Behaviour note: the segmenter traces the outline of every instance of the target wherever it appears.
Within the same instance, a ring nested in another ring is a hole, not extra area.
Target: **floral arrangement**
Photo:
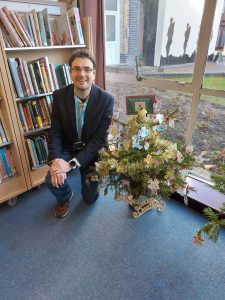
[[[216,242],[218,239],[220,231],[221,228],[225,227],[225,202],[224,202],[222,207],[218,213],[214,212],[211,208],[208,207],[203,210],[204,214],[209,220],[209,222],[203,225],[197,232],[194,237],[193,243],[197,244],[201,244],[200,245],[204,242],[203,235],[204,234],[206,235],[208,239],[214,241],[212,242]],[[225,195],[225,163],[224,161],[218,165],[217,169],[216,167],[216,172],[212,173],[211,175],[211,179],[214,184],[212,188],[220,192],[221,194]],[[223,156],[225,153],[224,148],[222,151]]]
[[[106,195],[109,189],[114,190],[114,199],[128,202],[135,210],[132,216],[137,217],[150,208],[154,207],[160,210],[164,204],[161,197],[165,198],[177,190],[186,186],[185,178],[187,174],[187,170],[191,168],[195,160],[191,154],[192,150],[192,146],[187,146],[176,143],[161,137],[161,133],[166,130],[169,125],[174,125],[174,119],[175,111],[166,116],[162,114],[157,114],[148,116],[145,109],[141,109],[136,117],[132,115],[126,123],[115,118],[109,129],[108,141],[109,147],[105,148],[100,151],[100,159],[96,164],[96,173],[92,176],[91,180],[101,180],[101,185],[104,189]]]

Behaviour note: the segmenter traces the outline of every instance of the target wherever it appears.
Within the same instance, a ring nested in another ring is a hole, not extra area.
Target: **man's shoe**
[[[73,192],[72,192],[70,197],[69,200],[68,200],[63,203],[61,203],[57,204],[56,208],[55,209],[55,217],[59,218],[63,218],[68,214],[70,205],[70,202],[73,196]]]

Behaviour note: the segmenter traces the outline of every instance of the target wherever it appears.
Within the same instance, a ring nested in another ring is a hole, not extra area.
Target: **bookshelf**
[[[3,41],[3,37],[0,31],[1,52],[0,50],[1,81],[4,85],[0,91],[0,105],[4,106],[4,113],[7,117],[7,123],[10,130],[10,136],[12,133],[12,140],[5,146],[12,148],[13,156],[16,166],[17,173],[13,177],[8,179],[0,184],[0,203],[12,198],[44,182],[45,176],[48,170],[46,163],[43,158],[45,153],[41,150],[41,163],[34,165],[37,160],[29,151],[32,143],[39,147],[41,142],[41,146],[44,150],[45,140],[50,124],[46,123],[43,127],[38,123],[36,128],[27,128],[28,124],[24,125],[23,119],[21,115],[27,110],[23,107],[29,107],[32,114],[37,111],[33,111],[30,107],[34,108],[38,104],[40,113],[42,105],[42,100],[46,105],[51,97],[53,89],[49,90],[40,91],[40,93],[21,95],[19,97],[15,84],[15,79],[13,78],[12,71],[8,63],[10,59],[20,58],[22,62],[26,61],[29,64],[42,58],[47,57],[49,64],[56,65],[64,65],[68,63],[68,60],[74,50],[78,48],[86,47],[84,44],[80,45],[64,45],[25,47],[7,47]],[[0,8],[4,6],[14,11],[15,3],[18,13],[26,13],[33,9],[40,10],[47,8],[50,15],[59,16],[67,11],[66,3],[47,1],[24,0],[19,1],[0,1]],[[50,110],[50,104],[44,107],[41,123],[46,116],[48,109]],[[12,181],[15,182],[12,190]],[[43,82],[46,88],[46,81]],[[32,119],[34,125],[35,119]],[[35,113],[33,117],[36,117]]]
[[[3,50],[2,47],[2,42],[0,46],[0,105],[1,116],[3,115],[5,121],[5,125],[7,128],[8,141],[0,143],[0,150],[4,149],[9,149],[12,155],[15,170],[11,176],[9,172],[6,172],[7,177],[5,179],[1,177],[0,190],[0,203],[7,201],[10,201],[19,195],[27,190],[28,180],[29,180],[26,174],[27,169],[26,166],[26,162],[25,158],[23,154],[23,149],[20,138],[20,133],[18,129],[17,123],[17,119],[16,115],[12,101],[10,89],[8,85],[9,79],[5,70],[5,63],[1,54]]]

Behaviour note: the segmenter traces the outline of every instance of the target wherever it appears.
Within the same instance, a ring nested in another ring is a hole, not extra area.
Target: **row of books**
[[[10,141],[10,138],[8,128],[6,124],[2,110],[0,108],[0,145],[6,143]]]
[[[30,138],[26,138],[26,145],[27,147],[29,160],[31,169],[36,169],[40,167],[42,165],[46,163],[47,163],[48,149],[46,137],[45,135],[40,135],[42,136],[38,136]]]
[[[18,102],[18,110],[21,123],[24,132],[32,131],[33,130],[43,128],[50,126],[51,121],[50,120],[51,111],[52,107],[52,95],[34,100],[33,100]]]
[[[55,17],[49,16],[47,8],[39,11],[33,10],[28,13],[23,14],[10,10],[5,6],[0,9],[0,26],[6,48],[15,47],[36,47],[60,45],[79,45],[84,44],[83,32],[79,12],[79,8],[75,7],[71,8],[63,15]]]
[[[47,56],[30,61],[22,61],[20,57],[14,58],[15,57],[8,58],[8,63],[12,78],[16,97],[21,98],[45,93],[49,93],[53,92],[53,91],[71,83],[70,75],[69,70],[69,66],[66,64],[59,65],[59,64],[50,64]]]
[[[1,147],[0,150],[0,183],[5,179],[6,179],[15,175],[16,173],[16,169],[14,163],[13,158],[10,147]]]

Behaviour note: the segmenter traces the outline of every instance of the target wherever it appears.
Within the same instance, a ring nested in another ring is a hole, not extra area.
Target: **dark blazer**
[[[84,149],[78,152],[74,152],[74,156],[84,168],[97,159],[99,150],[106,145],[107,131],[111,122],[113,111],[114,100],[112,96],[100,88],[93,84],[91,90],[85,113],[84,121],[81,138],[85,145]],[[56,158],[60,158],[63,151],[73,151],[73,143],[78,141],[78,137],[76,125],[75,103],[74,96],[74,86],[72,84],[58,90],[53,93],[53,102],[51,118],[51,129],[50,127],[48,146],[49,149],[48,162]]]

